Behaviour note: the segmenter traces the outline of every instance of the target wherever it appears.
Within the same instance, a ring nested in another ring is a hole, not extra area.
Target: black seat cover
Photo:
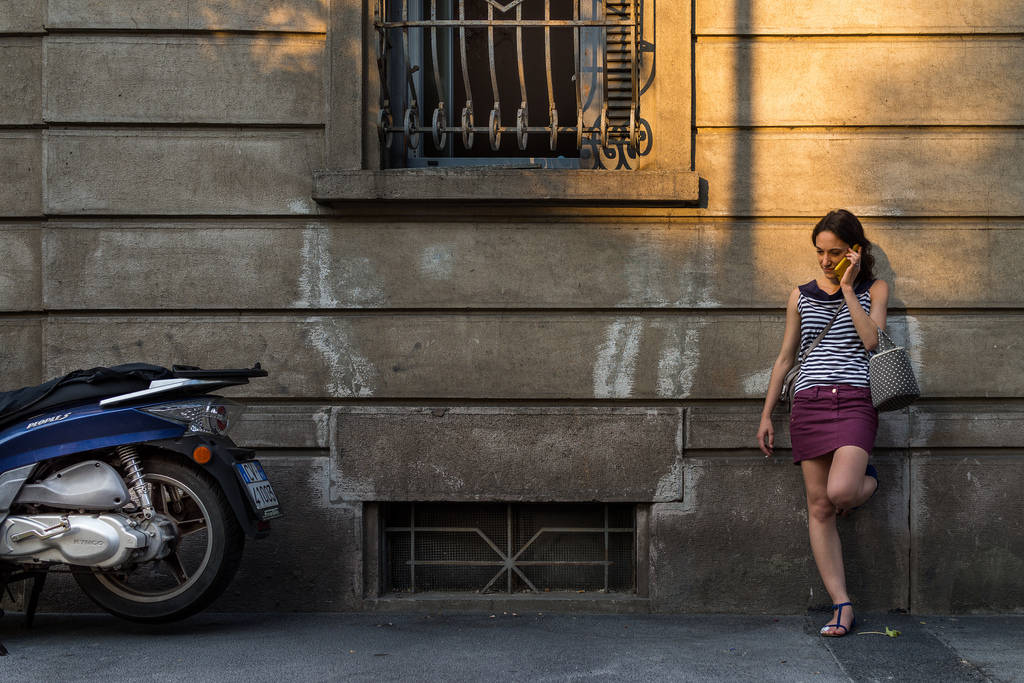
[[[0,428],[31,415],[64,405],[69,405],[137,391],[147,388],[152,380],[174,378],[173,372],[164,367],[141,363],[133,363],[109,367],[98,367],[87,370],[77,370],[39,385],[20,389],[0,394]]]

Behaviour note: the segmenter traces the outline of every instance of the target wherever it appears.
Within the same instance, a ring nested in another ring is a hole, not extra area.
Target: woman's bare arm
[[[786,375],[795,364],[800,338],[800,316],[797,306],[799,290],[794,288],[788,300],[786,312],[786,323],[780,352],[773,366],[761,418],[761,422],[758,432],[758,444],[765,456],[770,456],[774,447],[774,429],[771,422],[771,414],[778,402],[782,386]]]
[[[878,330],[886,328],[887,314],[888,286],[886,282],[879,279],[873,283],[870,290],[871,300],[871,314],[869,315],[865,312],[852,288],[843,288],[844,298],[850,311],[852,322],[865,348],[869,351],[875,350],[878,343]]]

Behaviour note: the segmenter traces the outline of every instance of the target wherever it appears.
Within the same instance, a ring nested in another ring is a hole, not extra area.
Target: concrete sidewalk
[[[798,681],[1024,681],[1024,616],[936,617],[863,614],[853,635],[838,639],[821,639],[816,631],[829,615],[794,616],[582,615],[512,612],[443,614],[205,614],[171,626],[144,627],[98,615],[40,616],[32,630],[26,630],[19,614],[9,614],[0,621],[0,640],[11,652],[0,660],[0,679],[6,682],[143,680],[148,681],[427,681],[446,680],[477,681],[650,680],[654,681],[763,680]],[[877,634],[887,627],[901,631],[897,638]]]

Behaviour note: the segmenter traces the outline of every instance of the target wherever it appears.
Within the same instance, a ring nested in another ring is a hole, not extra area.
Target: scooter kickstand
[[[25,618],[25,622],[27,629],[32,627],[40,596],[47,577],[47,571],[34,573],[32,577],[33,581],[26,606]]]

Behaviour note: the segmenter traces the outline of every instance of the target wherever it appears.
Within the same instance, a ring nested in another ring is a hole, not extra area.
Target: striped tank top
[[[835,322],[818,345],[803,362],[795,386],[795,392],[814,386],[841,384],[862,387],[869,387],[868,356],[853,323],[848,306],[844,307]],[[799,287],[798,307],[801,329],[799,358],[818,336],[844,301],[841,290],[832,295],[824,293],[813,280]],[[870,314],[871,300],[869,290],[874,280],[857,283],[855,293],[865,312]]]

